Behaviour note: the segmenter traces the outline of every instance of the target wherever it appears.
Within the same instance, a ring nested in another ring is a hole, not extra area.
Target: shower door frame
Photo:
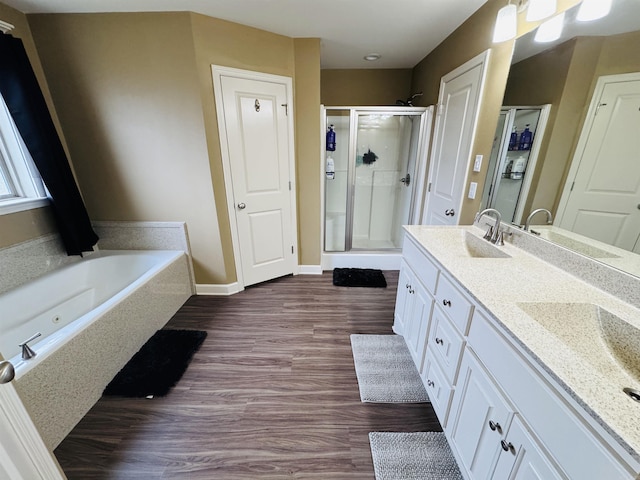
[[[349,111],[348,177],[347,182],[346,216],[345,223],[345,251],[326,251],[325,225],[326,221],[326,177],[324,172],[326,159],[326,145],[323,133],[321,138],[322,176],[322,183],[321,187],[322,199],[321,245],[323,254],[348,254],[353,252],[357,253],[373,251],[378,252],[397,252],[402,247],[369,249],[353,248],[353,216],[356,175],[357,135],[359,114],[404,115],[419,117],[420,122],[413,180],[414,184],[409,202],[409,210],[408,221],[412,224],[418,223],[422,214],[423,200],[427,170],[427,159],[433,107],[403,107],[367,106],[363,107],[353,106],[322,106],[321,108],[321,116],[322,132],[328,131],[327,114],[332,111]]]

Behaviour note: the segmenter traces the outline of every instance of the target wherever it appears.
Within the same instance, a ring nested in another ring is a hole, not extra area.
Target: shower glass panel
[[[415,108],[398,109],[394,108],[367,109],[343,108],[326,108],[326,128],[332,125],[336,134],[336,151],[326,151],[325,202],[325,240],[324,251],[329,252],[342,252],[354,250],[396,250],[402,247],[402,226],[411,223],[414,191],[419,152],[422,146],[425,121],[425,109]]]

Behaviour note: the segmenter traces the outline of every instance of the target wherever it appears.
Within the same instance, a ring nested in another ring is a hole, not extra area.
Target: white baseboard
[[[299,268],[299,274],[306,275],[320,275],[323,273],[322,268],[320,265],[300,265]]]
[[[196,284],[196,294],[199,295],[228,296],[243,291],[243,288],[236,282],[229,284]]]

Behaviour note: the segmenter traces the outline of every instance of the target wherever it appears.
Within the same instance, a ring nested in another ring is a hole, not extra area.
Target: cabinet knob
[[[431,380],[428,379],[427,381],[427,385],[430,387],[434,387],[435,385],[435,383]]]
[[[489,428],[493,431],[497,431],[500,433],[502,433],[502,429],[501,425],[497,422],[493,422],[491,419],[489,422]]]
[[[443,339],[438,337],[436,337],[435,340],[436,343],[440,345],[443,345],[444,343]]]
[[[406,285],[406,289],[410,289],[411,286],[408,282]]]
[[[515,454],[515,448],[511,442],[506,442],[505,440],[501,440],[500,444],[501,444],[502,449],[507,452],[510,451],[511,451],[511,453]]]
[[[410,287],[409,292],[411,294],[415,293],[415,290]]]
[[[451,301],[446,299],[445,300],[444,298],[442,302],[444,306],[452,307],[451,306]]]

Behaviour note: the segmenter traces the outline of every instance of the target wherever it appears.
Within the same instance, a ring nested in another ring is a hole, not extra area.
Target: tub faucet
[[[544,208],[540,208],[531,212],[527,218],[524,227],[524,231],[529,231],[530,224],[533,217],[537,214],[541,212],[546,212],[547,216],[547,224],[551,224],[553,220],[553,219],[552,215],[550,211]]]
[[[496,219],[495,226],[490,228],[484,238],[490,241],[495,244],[499,242],[499,238],[501,238],[500,233],[501,215],[499,211],[493,208],[487,208],[477,213],[474,220],[474,223],[478,221],[484,214],[488,214],[493,213]]]
[[[22,359],[27,360],[32,358],[37,355],[35,351],[28,345],[28,343],[43,335],[39,332],[34,335],[22,343],[18,345],[22,350]]]

